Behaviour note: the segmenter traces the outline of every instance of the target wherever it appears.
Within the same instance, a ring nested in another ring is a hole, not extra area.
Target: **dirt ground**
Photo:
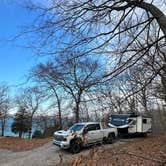
[[[39,147],[51,141],[52,139],[53,138],[39,139],[34,139],[28,140],[30,139],[24,139],[16,137],[0,137],[0,149],[3,149],[12,151],[16,152],[21,151],[26,151],[31,150],[35,148]]]
[[[62,150],[52,144],[52,140],[51,142],[50,139],[40,140],[16,140],[13,138],[8,138],[6,142],[0,137],[0,166],[40,166],[71,165],[76,166],[80,165],[95,166],[126,166],[130,165],[155,166],[162,165],[160,166],[166,165],[166,136],[159,136],[161,137],[140,138],[124,139],[120,139],[114,142],[113,144],[89,147],[90,148],[85,148],[78,154],[73,155],[70,151]]]
[[[80,155],[80,156],[76,158],[71,162],[66,163],[61,165],[72,165],[77,166],[75,165],[85,166],[89,165],[90,166],[92,165],[97,166],[138,166],[166,166],[166,136],[155,136],[157,137],[143,138],[136,138],[128,142],[124,144],[120,145],[116,147],[110,147],[106,148],[106,146],[104,149],[94,148],[85,156]]]
[[[68,164],[66,165],[71,165],[71,163],[67,163],[70,161],[71,162],[81,155],[85,156],[88,155],[93,147],[84,148],[79,154],[73,154],[68,150],[63,150],[56,146],[52,144],[52,141],[49,142],[45,144],[40,147],[29,150],[23,151],[24,147],[23,148],[19,148],[20,150],[19,152],[17,148],[12,149],[13,146],[7,146],[8,147],[7,149],[9,150],[4,149],[0,149],[0,166],[48,166],[63,165]],[[115,143],[108,145],[96,146],[100,149],[103,149],[111,147],[115,147],[127,143],[123,141],[116,141]],[[18,145],[19,144],[19,140],[18,142],[15,140],[14,144],[16,141],[17,143],[17,146],[24,146],[24,144],[20,143],[22,145]],[[31,141],[26,140],[31,144]],[[28,146],[28,144],[26,141],[26,146]],[[12,140],[13,139],[9,140],[12,141]],[[31,147],[33,146],[31,145],[30,145]],[[41,141],[40,139],[39,142]],[[127,140],[130,141],[132,140]],[[11,145],[11,141],[10,144]]]

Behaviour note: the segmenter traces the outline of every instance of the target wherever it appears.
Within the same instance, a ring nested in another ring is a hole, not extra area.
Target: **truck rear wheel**
[[[77,142],[75,141],[71,143],[71,147],[70,148],[73,154],[74,153],[79,153],[81,149],[81,145]]]

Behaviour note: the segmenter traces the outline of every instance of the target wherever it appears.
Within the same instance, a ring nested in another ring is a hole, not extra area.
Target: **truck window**
[[[96,130],[100,130],[100,125],[98,124],[96,124]]]
[[[100,125],[98,124],[90,124],[88,125],[87,125],[86,129],[87,127],[87,131],[100,130]]]
[[[77,125],[74,125],[68,129],[71,131],[79,131],[85,126],[81,124],[75,124]]]

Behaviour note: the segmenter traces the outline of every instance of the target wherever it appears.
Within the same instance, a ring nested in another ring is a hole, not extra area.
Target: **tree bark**
[[[77,97],[75,97],[76,108],[75,109],[75,114],[76,118],[75,116],[76,120],[76,123],[78,123],[80,119],[79,115],[80,117],[79,112],[80,114],[80,106],[82,91],[81,87],[80,90],[78,92]]]
[[[4,117],[2,117],[1,122],[1,136],[4,136],[5,128],[6,120],[6,116]]]
[[[19,131],[19,138],[23,137],[22,136],[22,131]]]
[[[4,136],[4,126],[2,124],[1,132],[1,136]]]
[[[33,115],[35,114],[32,114],[30,118],[29,124],[29,128],[28,131],[29,129],[28,134],[28,138],[31,139],[32,129],[32,127],[33,123],[32,125],[33,121],[32,123],[33,119]]]
[[[76,102],[75,115],[76,121],[75,119],[76,123],[78,123],[80,119],[79,114],[80,108],[79,107],[80,101],[79,100]]]
[[[62,127],[62,122],[61,109],[61,103],[58,95],[54,89],[54,92],[57,100],[58,108],[59,120],[60,130]]]
[[[142,1],[141,3],[134,2],[130,2],[133,3],[138,7],[139,7],[151,13],[151,14],[157,21],[159,25],[159,26],[161,29],[164,35],[166,36],[166,16],[164,14],[159,8],[152,4],[145,2]]]

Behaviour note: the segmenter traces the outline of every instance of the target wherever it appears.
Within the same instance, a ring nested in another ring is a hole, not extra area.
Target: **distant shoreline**
[[[51,126],[53,123],[54,121],[55,120],[49,117],[48,116],[46,122],[45,121],[40,121],[40,122],[38,121],[39,117],[38,115],[38,117],[34,117],[33,121],[32,132],[32,136],[35,130],[39,130],[43,132],[44,131],[44,127],[45,123],[47,123],[48,126]],[[11,126],[13,122],[14,116],[12,115],[8,115],[10,116],[7,116],[6,120],[6,124],[4,134],[4,136],[9,137],[13,137],[11,136],[18,137],[18,134],[13,133],[11,130]],[[1,123],[0,126],[0,137],[2,134]],[[24,136],[25,137],[29,136],[25,133]],[[41,116],[40,117],[41,119]]]

